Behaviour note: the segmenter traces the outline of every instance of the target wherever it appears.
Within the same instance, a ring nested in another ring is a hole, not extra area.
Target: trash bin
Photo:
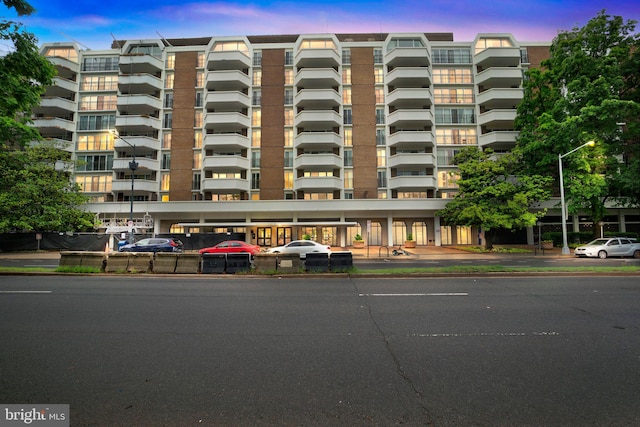
[[[306,254],[305,266],[305,270],[309,272],[328,272],[329,268],[329,257],[327,253],[321,253],[311,252]]]
[[[352,252],[348,251],[344,251],[342,252],[332,252],[330,256],[330,270],[333,272],[344,272],[349,270],[353,268],[353,263]]]
[[[227,256],[226,272],[229,273],[245,272],[251,270],[251,265],[250,254],[246,253],[228,253]]]
[[[226,258],[225,254],[202,254],[202,261],[201,270],[203,274],[211,274],[218,273],[220,274],[225,272],[226,266]]]

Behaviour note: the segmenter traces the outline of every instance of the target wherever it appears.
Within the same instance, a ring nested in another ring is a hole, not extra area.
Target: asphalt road
[[[0,403],[70,403],[72,425],[227,425],[231,426],[282,425],[326,426],[330,425],[539,426],[640,425],[640,284],[637,277],[451,278],[418,279],[320,278],[157,277],[0,276]]]

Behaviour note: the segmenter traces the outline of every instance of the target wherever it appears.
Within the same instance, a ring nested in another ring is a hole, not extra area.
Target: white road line
[[[419,296],[468,296],[468,293],[394,293],[384,294],[372,293],[370,294],[359,294],[360,297],[368,296],[379,297],[390,297]]]
[[[409,334],[408,337],[431,338],[437,338],[460,337],[516,337],[539,336],[557,336],[561,335],[557,332],[551,332],[544,331],[540,332],[512,332],[502,333],[498,332],[492,333],[444,333],[422,334]]]
[[[28,291],[12,290],[8,290],[4,291],[0,290],[0,294],[49,294],[53,292],[51,291]]]

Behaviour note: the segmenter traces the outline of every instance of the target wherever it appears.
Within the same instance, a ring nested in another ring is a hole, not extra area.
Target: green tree
[[[527,173],[541,173],[554,177],[559,192],[558,157],[591,140],[597,143],[594,148],[581,150],[563,159],[565,190],[568,212],[587,212],[595,224],[605,217],[607,204],[628,205],[640,205],[640,165],[639,136],[640,94],[638,90],[640,64],[638,36],[634,34],[635,21],[624,21],[620,16],[610,17],[602,11],[582,28],[560,32],[551,45],[549,59],[542,62],[542,68],[528,71],[524,87],[524,98],[518,109],[516,127],[520,132],[515,151],[521,156]]]
[[[441,216],[446,224],[472,226],[483,228],[487,250],[492,250],[496,232],[501,229],[515,230],[534,225],[540,217],[545,215],[545,210],[533,212],[531,208],[535,203],[545,201],[550,197],[551,177],[535,175],[519,175],[521,161],[513,154],[504,155],[494,159],[491,150],[481,151],[471,146],[461,151],[453,158],[453,163],[459,167],[458,191],[454,198],[437,214]]]
[[[85,200],[76,185],[72,183],[68,164],[69,154],[50,143],[36,142],[41,139],[39,132],[30,126],[33,109],[39,104],[42,95],[53,80],[55,69],[51,63],[39,53],[36,38],[24,29],[20,23],[3,19],[0,22],[0,41],[12,47],[11,51],[0,59],[0,232],[11,230],[33,230],[42,231],[87,229],[93,222],[93,215],[78,208]],[[24,0],[2,0],[7,7],[14,8],[21,15],[33,13],[34,9]]]

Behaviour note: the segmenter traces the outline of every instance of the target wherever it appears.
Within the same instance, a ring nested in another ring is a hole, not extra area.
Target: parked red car
[[[203,248],[199,250],[199,254],[216,253],[248,253],[254,255],[262,250],[259,246],[250,244],[242,241],[234,240],[230,240],[219,243],[212,247]]]

